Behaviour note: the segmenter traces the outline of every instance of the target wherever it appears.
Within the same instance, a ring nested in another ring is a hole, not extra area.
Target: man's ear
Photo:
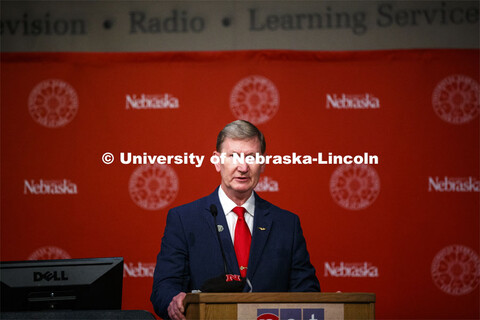
[[[261,166],[260,171],[260,173],[263,173],[265,169],[266,164],[264,162]],[[261,155],[265,157],[265,154],[263,154]]]
[[[217,172],[220,172],[221,171],[221,167],[220,163],[221,159],[220,157],[220,153],[216,151],[215,152],[214,150],[213,155],[218,157],[217,163],[214,163],[215,168]]]

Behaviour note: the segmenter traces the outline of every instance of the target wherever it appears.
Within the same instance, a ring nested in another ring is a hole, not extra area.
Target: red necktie
[[[232,210],[238,217],[235,229],[234,244],[234,248],[236,253],[237,259],[239,265],[240,271],[242,277],[246,277],[249,255],[251,240],[251,234],[249,229],[245,221],[244,215],[246,211],[244,207],[236,207]]]

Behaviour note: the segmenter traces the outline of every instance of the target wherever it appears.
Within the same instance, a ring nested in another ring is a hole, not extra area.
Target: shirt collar
[[[220,202],[221,205],[225,214],[226,215],[227,215],[237,206],[234,201],[231,200],[226,194],[220,186],[219,189],[218,194]],[[241,206],[245,208],[247,213],[250,214],[253,218],[254,214],[255,204],[255,198],[253,190],[251,195],[248,199],[248,200]]]

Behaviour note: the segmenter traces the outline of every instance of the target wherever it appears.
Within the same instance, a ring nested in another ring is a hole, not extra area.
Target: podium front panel
[[[185,301],[187,319],[234,319],[280,320],[284,319],[305,320],[375,319],[375,294],[367,293],[225,293],[221,294],[215,293],[201,293],[199,294],[187,294]]]

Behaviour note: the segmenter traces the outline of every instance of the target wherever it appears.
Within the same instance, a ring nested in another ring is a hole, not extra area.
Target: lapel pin
[[[264,231],[267,229],[263,227],[258,227],[259,230]]]
[[[218,232],[222,232],[224,229],[223,225],[217,225],[217,228]]]

